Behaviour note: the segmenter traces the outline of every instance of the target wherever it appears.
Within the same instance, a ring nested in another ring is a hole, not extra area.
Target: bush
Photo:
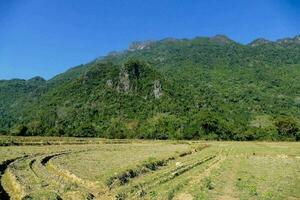
[[[84,124],[79,127],[78,128],[76,131],[74,136],[77,137],[93,137],[95,134],[95,128],[90,124]]]
[[[194,139],[199,139],[200,137],[200,122],[196,120],[191,120],[193,121],[189,121],[185,123],[183,134],[183,139],[189,139],[187,140]]]
[[[125,125],[123,121],[124,121],[123,119],[119,118],[112,118],[110,122],[109,126],[106,130],[105,136],[108,138],[111,138],[122,139],[126,138],[128,130]]]
[[[233,139],[233,131],[230,127],[228,123],[227,123],[215,113],[208,111],[204,111],[198,113],[192,117],[192,120],[186,123],[183,135],[185,139],[196,139],[200,138],[209,139],[225,139],[223,140]]]
[[[11,131],[12,136],[13,135],[18,136],[28,136],[29,130],[28,132],[28,127],[24,125],[20,125],[16,127]]]
[[[147,120],[142,126],[140,130],[140,133],[139,138],[152,139],[159,139],[163,140],[168,139],[180,139],[182,134],[182,129],[181,131],[182,124],[181,120],[176,117],[177,116],[159,113]]]
[[[300,130],[298,130],[298,132],[296,134],[296,141],[300,141]]]
[[[65,136],[66,134],[64,129],[59,127],[52,127],[54,128],[50,128],[49,131],[48,130],[45,134],[45,136]],[[72,135],[67,135],[70,136]]]
[[[248,130],[244,132],[240,132],[234,135],[233,138],[234,140],[241,141],[252,141],[256,139],[257,139],[256,133],[255,130],[251,129]]]
[[[33,136],[42,135],[43,135],[44,131],[44,129],[42,125],[42,122],[40,121],[33,121],[27,124],[29,134]]]
[[[0,129],[0,135],[7,135],[8,134],[6,130],[4,129]]]
[[[281,117],[276,120],[275,125],[277,129],[278,134],[282,137],[285,138],[291,138],[291,137],[296,139],[299,128],[297,126],[296,122],[293,118],[287,117]]]

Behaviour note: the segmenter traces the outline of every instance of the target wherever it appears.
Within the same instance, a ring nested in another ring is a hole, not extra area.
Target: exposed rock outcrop
[[[130,89],[130,81],[128,72],[125,67],[122,67],[120,72],[119,75],[119,84],[117,88],[118,91],[128,92]]]
[[[158,99],[163,95],[162,90],[161,84],[159,80],[155,80],[154,83],[154,90],[153,91],[155,99]]]
[[[111,79],[107,80],[106,83],[107,87],[112,88],[113,87],[113,83]]]

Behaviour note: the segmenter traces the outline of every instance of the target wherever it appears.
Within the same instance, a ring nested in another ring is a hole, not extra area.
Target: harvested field
[[[300,199],[300,144],[284,142],[198,142],[154,141],[126,140],[77,139],[39,138],[15,138],[16,145],[5,145],[0,148],[0,166],[1,174],[0,199],[68,199],[178,199]],[[0,138],[4,141],[8,138]]]

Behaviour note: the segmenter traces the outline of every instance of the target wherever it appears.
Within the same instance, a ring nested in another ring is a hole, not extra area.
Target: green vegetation
[[[87,64],[76,67],[47,81],[38,77],[28,80],[18,80],[0,81],[0,134],[31,136],[64,136],[116,138],[167,139],[204,139],[227,140],[300,140],[300,134],[300,53],[299,36],[274,42],[259,39],[247,45],[237,43],[223,36],[216,36],[211,38],[201,37],[189,40],[166,39],[159,41],[136,42],[126,51],[112,54]]]
[[[118,140],[83,138],[76,138],[26,137],[6,137],[0,137],[1,141],[11,140],[19,146],[8,146],[0,147],[0,199],[52,199],[77,200],[98,199],[104,200],[115,199],[172,199],[176,200],[183,199],[256,199],[260,200],[275,199],[300,199],[300,193],[299,182],[300,144],[296,142],[218,142],[159,140],[154,141],[148,140]],[[45,142],[49,142],[50,146]]]

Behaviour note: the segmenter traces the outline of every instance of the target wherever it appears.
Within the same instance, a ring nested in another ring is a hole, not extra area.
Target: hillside
[[[114,52],[104,57],[96,59],[88,64],[78,66],[47,81],[38,77],[28,80],[18,80],[0,81],[0,130],[3,134],[28,135],[93,136],[115,138],[193,139],[256,140],[266,139],[281,140],[298,140],[300,136],[299,126],[300,114],[300,36],[273,41],[260,38],[246,45],[240,44],[222,35],[218,35],[214,37],[199,37],[192,39],[174,39],[170,38],[158,41],[135,42],[131,44],[128,50],[121,52]]]

